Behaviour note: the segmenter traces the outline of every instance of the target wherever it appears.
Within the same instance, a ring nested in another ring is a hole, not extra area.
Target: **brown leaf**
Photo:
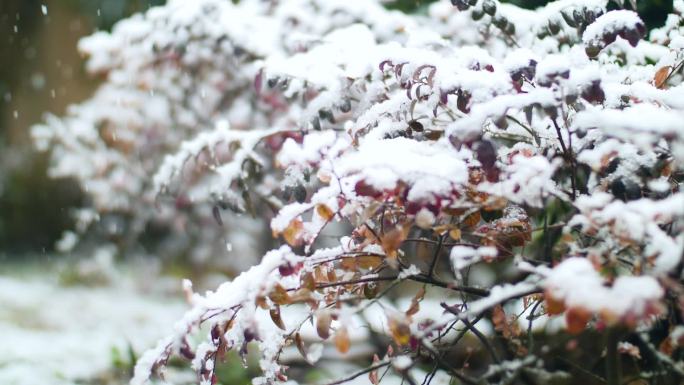
[[[287,330],[281,316],[280,308],[279,306],[275,306],[269,310],[269,313],[272,320],[276,326],[283,330]]]
[[[493,308],[492,313],[492,322],[496,331],[502,333],[503,337],[507,339],[511,339],[520,336],[521,331],[515,319],[509,319],[501,305],[498,305]]]
[[[341,258],[339,262],[340,267],[345,270],[350,271],[357,271],[358,267],[356,259],[353,257],[348,257],[344,258]]]
[[[467,228],[471,228],[471,229],[478,225],[481,219],[481,215],[479,211],[478,211],[469,215],[465,218],[464,218],[462,222]]]
[[[296,333],[294,339],[295,339],[295,343],[300,354],[308,361],[307,353],[302,339],[299,333]]]
[[[370,255],[364,255],[356,257],[358,266],[364,269],[372,270],[380,266],[383,260],[380,256]]]
[[[655,73],[654,80],[654,84],[657,88],[661,89],[662,88],[666,85],[666,81],[672,69],[672,67],[670,66],[666,66],[661,68]]]
[[[335,334],[334,341],[336,347],[339,352],[344,354],[348,352],[350,348],[350,340],[347,328],[344,326],[340,326],[337,330]]]
[[[324,340],[330,337],[330,327],[332,320],[331,313],[327,310],[319,310],[316,314],[316,326],[317,334]]]
[[[366,284],[363,288],[363,292],[364,296],[368,299],[372,299],[376,297],[378,293],[379,286],[375,283],[371,282]]]
[[[421,288],[412,299],[411,304],[409,308],[405,313],[409,317],[417,313],[420,309],[420,304],[419,306],[420,300],[421,302],[424,297],[425,293],[425,289],[421,287]]]
[[[308,273],[304,273],[301,277],[300,286],[301,288],[305,288],[312,292],[316,289],[316,285],[314,277],[312,273],[310,272],[306,272]]]
[[[383,249],[388,256],[393,258],[396,257],[397,251],[401,245],[407,237],[411,226],[404,225],[400,225],[388,231],[382,236],[381,243]]]
[[[265,297],[263,296],[258,296],[255,301],[256,305],[262,309],[268,309],[269,307]]]
[[[285,305],[291,303],[291,299],[286,289],[277,283],[269,295],[269,297],[275,304],[280,305]]]
[[[294,292],[290,297],[290,302],[293,303],[297,303],[306,302],[311,300],[311,291],[307,288],[302,288]]]

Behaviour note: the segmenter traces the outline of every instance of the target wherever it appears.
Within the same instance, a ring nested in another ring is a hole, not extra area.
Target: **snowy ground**
[[[116,280],[117,283],[102,287],[66,286],[58,284],[57,273],[28,273],[18,274],[5,271],[0,274],[0,384],[13,385],[121,384],[126,382],[129,345],[138,355],[166,333],[185,308],[180,295],[155,295],[146,293],[129,279]],[[118,355],[125,365],[119,365],[120,371],[114,370]]]

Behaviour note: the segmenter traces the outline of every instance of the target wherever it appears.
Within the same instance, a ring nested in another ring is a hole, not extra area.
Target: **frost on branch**
[[[668,337],[681,327],[684,203],[680,188],[684,158],[682,85],[684,6],[680,1],[664,26],[648,35],[636,12],[608,9],[606,0],[556,1],[533,12],[494,0],[435,2],[420,16],[388,11],[375,1],[353,2],[323,0],[239,1],[204,0],[193,2],[174,1],[118,24],[111,34],[99,33],[81,43],[90,58],[89,69],[106,79],[94,97],[33,130],[37,145],[53,151],[53,175],[77,177],[99,213],[120,212],[139,227],[154,221],[172,227],[174,223],[221,222],[228,212],[250,213],[279,246],[264,255],[260,263],[205,296],[192,295],[191,308],[170,337],[140,359],[134,383],[142,384],[176,355],[191,361],[201,383],[216,382],[215,370],[229,350],[244,356],[249,349],[259,349],[261,375],[254,383],[285,383],[291,376],[298,380],[296,365],[328,365],[337,358],[369,364],[340,382],[365,376],[376,385],[386,367],[396,380],[456,378],[463,383],[514,383],[524,377],[544,381],[583,374],[577,368],[590,367],[592,378],[615,377],[613,365],[559,365],[552,357],[564,356],[574,343],[556,346],[553,332],[588,335],[574,342],[586,357],[607,352],[606,363],[619,359],[618,346],[638,343],[651,357],[625,372],[648,366],[664,381],[679,379],[676,361],[684,353],[678,339]],[[198,231],[191,250],[213,247],[222,235],[242,232],[237,216],[226,216],[228,225]],[[474,344],[480,355],[472,361],[460,355]],[[607,332],[608,347],[596,334]]]

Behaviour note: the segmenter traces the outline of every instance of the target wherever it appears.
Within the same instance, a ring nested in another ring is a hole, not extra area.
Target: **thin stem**
[[[445,235],[442,235],[438,237],[438,243],[436,246],[428,273],[428,278],[432,278],[434,276],[435,270],[437,264],[444,240]]]
[[[421,275],[415,275],[406,277],[407,280],[411,280],[417,282],[425,283],[451,290],[464,292],[470,294],[484,297],[489,295],[489,290],[473,287],[462,286],[454,285]],[[399,275],[392,275],[394,276],[372,277],[363,278],[352,280],[336,282],[322,283],[316,286],[317,289],[341,286],[352,284],[385,281],[391,281],[399,279]]]

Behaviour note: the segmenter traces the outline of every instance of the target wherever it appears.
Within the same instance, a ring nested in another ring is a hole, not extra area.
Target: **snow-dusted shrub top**
[[[675,1],[676,12],[646,40],[644,22],[630,10],[607,11],[607,1],[557,1],[533,12],[491,0],[456,0],[431,4],[426,15],[410,16],[386,10],[374,1],[302,0],[176,1],[119,23],[111,34],[99,33],[81,41],[91,71],[105,75],[105,83],[93,98],[33,130],[37,145],[53,150],[53,175],[75,177],[92,198],[96,213],[123,212],[140,228],[150,221],[168,224],[211,218],[223,223],[222,211],[248,212],[267,221],[279,246],[265,254],[258,264],[203,297],[185,285],[192,307],[169,337],[139,359],[132,384],[144,384],[175,355],[190,359],[201,383],[214,383],[216,363],[230,349],[245,355],[251,341],[261,350],[259,384],[288,382],[285,353],[294,344],[309,364],[321,358],[320,340],[331,339],[339,352],[345,355],[367,326],[387,342],[365,372],[373,384],[380,382],[379,369],[386,367],[412,384],[421,362],[434,359],[434,370],[465,383],[479,383],[460,363],[443,360],[460,329],[472,330],[481,319],[489,319],[513,352],[503,361],[481,332],[475,332],[494,362],[482,381],[515,381],[518,375],[551,371],[541,349],[533,349],[532,323],[549,324],[561,313],[566,331],[617,330],[642,337],[668,319],[671,335],[681,335],[681,314],[684,196],[679,189],[684,163],[684,107],[682,85],[684,2]],[[408,304],[384,298],[395,285],[406,281],[424,285]],[[657,355],[660,365],[681,374],[684,368],[673,360],[681,341],[669,335],[670,349]],[[468,274],[471,268],[488,265],[500,273],[484,286]],[[217,225],[199,233],[198,248],[221,242],[222,228]],[[530,327],[523,333],[509,310],[522,305]],[[621,374],[606,364],[609,384]],[[383,318],[379,326],[367,312],[374,309]],[[311,320],[318,338],[305,330]],[[643,344],[655,351],[654,342],[643,337]],[[230,216],[232,233],[242,230]],[[611,339],[608,352],[618,344]]]

